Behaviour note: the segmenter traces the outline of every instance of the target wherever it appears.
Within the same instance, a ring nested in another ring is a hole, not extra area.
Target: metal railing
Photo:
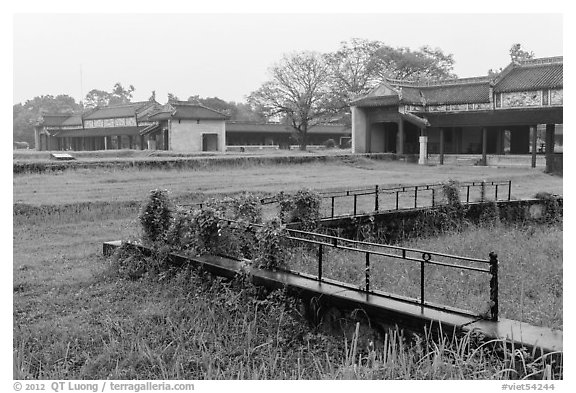
[[[403,186],[383,188],[377,185],[369,188],[362,188],[342,191],[326,192],[320,193],[322,200],[329,200],[329,209],[324,204],[322,219],[360,215],[359,204],[359,198],[373,195],[373,202],[368,201],[364,197],[362,212],[374,212],[439,206],[441,202],[443,184],[422,184],[424,185]],[[494,201],[505,200],[511,201],[511,180],[506,181],[478,181],[459,183],[458,187],[460,191],[465,191],[465,196],[460,195],[460,202],[467,204],[471,204],[471,190],[476,189],[480,191],[483,187],[486,194],[479,193],[479,201],[487,200],[493,194]],[[336,201],[339,199],[347,200],[351,207],[346,208],[344,214],[336,214]],[[502,188],[506,189],[503,197]],[[386,197],[388,204],[384,204]],[[370,204],[369,210],[365,209]]]
[[[489,320],[498,321],[498,259],[496,253],[490,252],[487,259],[473,258],[405,247],[358,241],[317,233],[286,228],[287,234],[285,238],[291,241],[316,246],[315,256],[317,261],[317,269],[316,274],[307,276],[321,283],[325,282],[353,290],[364,292],[366,296],[374,295],[387,297],[419,305],[442,310],[456,311],[470,316],[481,317],[486,316],[462,310],[458,310],[445,306],[441,306],[426,301],[426,289],[425,282],[427,266],[437,266],[441,268],[457,269],[464,271],[483,273],[490,275],[489,294],[490,299]],[[371,287],[373,260],[376,256],[396,259],[419,265],[420,278],[419,283],[420,294],[419,298],[413,298],[376,291]],[[355,286],[351,283],[344,283],[325,278],[324,269],[324,257],[326,250],[331,249],[347,251],[364,255],[364,279],[361,287]],[[260,224],[246,224],[242,227],[250,231],[264,226]],[[285,269],[284,271],[299,275],[306,275],[301,272]],[[231,223],[238,223],[238,221],[222,218],[222,220]]]
[[[321,219],[340,218],[373,212],[412,209],[424,207],[434,207],[442,204],[442,190],[445,184],[439,183],[427,184],[391,187],[384,187],[377,185],[370,187],[343,190],[320,192],[321,200]],[[461,203],[470,204],[473,196],[471,192],[476,188],[478,200],[482,201],[492,197],[494,201],[511,200],[511,193],[512,183],[510,179],[506,181],[475,181],[458,183]],[[261,205],[267,205],[279,203],[278,196],[260,198]],[[345,200],[344,214],[337,212],[336,201]],[[207,204],[205,202],[190,204],[184,204],[180,206],[196,207],[201,209]],[[485,194],[483,195],[478,191],[484,188]],[[370,201],[365,197],[371,197]]]

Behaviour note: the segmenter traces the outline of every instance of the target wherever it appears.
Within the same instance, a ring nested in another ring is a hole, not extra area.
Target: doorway
[[[202,137],[202,151],[218,151],[218,134],[203,134]]]

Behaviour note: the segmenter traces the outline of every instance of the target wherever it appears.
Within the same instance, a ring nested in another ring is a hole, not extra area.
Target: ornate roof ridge
[[[405,87],[422,88],[443,86],[458,85],[475,84],[488,83],[493,79],[489,76],[479,76],[475,77],[471,77],[451,79],[435,81],[410,81],[395,79],[386,79],[389,83],[397,85],[400,87]]]

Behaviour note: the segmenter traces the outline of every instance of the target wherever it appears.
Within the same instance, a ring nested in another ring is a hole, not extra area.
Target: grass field
[[[402,162],[370,160],[365,158],[357,158],[336,163],[268,166],[260,165],[249,165],[226,169],[182,170],[140,170],[82,169],[60,173],[16,175],[13,180],[13,203],[42,204],[59,204],[92,201],[113,202],[117,201],[142,200],[153,187],[169,189],[174,197],[184,197],[199,194],[232,193],[243,191],[274,193],[281,191],[293,191],[304,187],[323,190],[377,185],[412,185],[434,183],[449,180],[513,180],[512,195],[517,198],[530,197],[540,190],[562,194],[562,178],[554,177],[543,173],[541,169],[452,166],[420,166]]]
[[[176,198],[200,201],[210,196],[246,190],[262,194],[307,187],[321,189],[380,184],[417,184],[446,180],[513,179],[513,196],[530,197],[542,190],[562,194],[562,180],[528,168],[506,169],[471,167],[421,167],[409,164],[361,160],[336,164],[292,165],[270,167],[248,166],[223,171],[209,170],[187,171],[90,170],[41,175],[14,176],[14,202],[57,207],[61,210],[40,209],[13,217],[14,342],[16,365],[21,377],[58,379],[109,378],[117,379],[154,378],[172,379],[225,378],[500,378],[529,375],[529,369],[514,375],[509,363],[492,358],[463,359],[460,365],[450,357],[462,343],[446,343],[446,351],[433,351],[425,346],[420,353],[401,348],[400,340],[394,339],[372,351],[364,348],[351,357],[352,334],[333,337],[311,329],[298,315],[297,308],[279,306],[282,302],[259,302],[219,283],[209,285],[193,277],[180,277],[173,282],[188,281],[187,287],[171,283],[125,281],[106,274],[109,262],[101,257],[102,241],[134,238],[138,234],[137,206],[125,202],[144,200],[151,188],[168,188]],[[550,294],[563,289],[556,284],[561,271],[561,248],[552,266],[544,267],[546,252],[558,246],[561,230],[547,232],[550,247],[536,259],[524,258],[519,261],[522,281],[510,281],[511,292],[523,290],[524,312],[506,311],[531,321],[552,321],[548,326],[561,327],[561,315],[537,311],[562,306],[553,296],[542,301],[529,284],[538,276],[550,281]],[[473,233],[465,237],[448,237],[435,243],[417,245],[444,251],[443,246],[462,247],[453,252],[470,253],[473,244],[483,253],[507,233],[496,233],[484,239]],[[518,233],[519,238],[542,238],[537,231],[529,235]],[[107,208],[102,207],[90,202],[104,202]],[[516,256],[513,248],[508,256]],[[89,202],[81,207],[77,202]],[[502,260],[508,258],[499,251]]]

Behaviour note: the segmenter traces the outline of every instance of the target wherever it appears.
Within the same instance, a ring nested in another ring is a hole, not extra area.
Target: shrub
[[[282,191],[278,196],[280,207],[280,218],[283,223],[299,223],[302,230],[310,230],[316,228],[318,220],[320,219],[320,204],[321,198],[319,194],[313,191],[304,189],[298,191],[294,196],[287,196]]]
[[[270,269],[285,268],[288,258],[288,252],[286,235],[287,235],[286,229],[279,219],[275,218],[263,224],[265,225],[256,232],[257,246],[256,253],[254,260],[256,266],[260,268]]]
[[[197,237],[196,230],[196,226],[193,212],[188,209],[182,208],[178,208],[174,213],[172,222],[167,234],[167,244],[174,250],[179,251],[192,252],[196,253]]]
[[[492,226],[500,222],[500,215],[499,208],[498,204],[494,201],[490,201],[482,203],[481,212],[479,218],[480,225],[487,226]]]
[[[165,241],[167,232],[170,226],[173,207],[172,203],[169,198],[167,190],[156,189],[151,191],[147,201],[142,208],[139,217],[143,232],[143,240],[144,244],[152,244]]]
[[[335,139],[329,139],[324,142],[324,146],[329,149],[333,148],[337,145],[336,144],[334,140]]]
[[[540,200],[544,202],[545,207],[545,211],[543,219],[549,223],[556,223],[561,221],[563,216],[563,208],[560,202],[560,198],[558,195],[552,194],[548,192],[540,192],[535,195],[535,198]]]
[[[450,180],[442,185],[442,190],[445,197],[449,206],[461,206],[460,196],[459,189],[459,182],[452,180]]]
[[[124,243],[113,253],[111,260],[111,268],[114,274],[115,274],[122,278],[134,280],[139,279],[148,271],[148,261],[147,259],[138,248],[126,243]]]

